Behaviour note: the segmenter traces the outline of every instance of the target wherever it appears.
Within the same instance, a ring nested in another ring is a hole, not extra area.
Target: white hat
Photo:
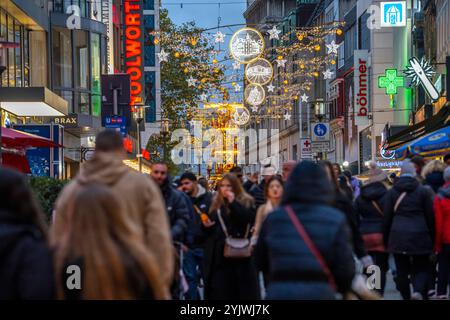
[[[275,169],[273,167],[269,166],[270,167],[264,167],[262,170],[262,174],[260,175],[265,176],[271,176],[276,174]]]

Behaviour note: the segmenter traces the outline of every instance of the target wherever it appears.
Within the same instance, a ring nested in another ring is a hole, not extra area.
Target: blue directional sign
[[[108,128],[115,129],[120,132],[125,137],[127,133],[126,130],[126,119],[125,117],[117,116],[106,116],[105,119],[104,124],[105,122],[105,128]]]
[[[311,126],[311,130],[312,132],[311,137],[313,142],[316,141],[328,141],[329,139],[329,123],[321,122],[317,123],[312,123]]]
[[[401,27],[406,26],[406,1],[392,1],[388,2],[381,2],[380,4],[381,8],[380,12],[381,16],[381,27]]]

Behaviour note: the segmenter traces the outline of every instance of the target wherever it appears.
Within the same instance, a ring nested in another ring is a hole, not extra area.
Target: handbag
[[[230,236],[228,232],[224,222],[222,218],[220,208],[218,211],[218,217],[223,231],[226,237],[225,239],[224,252],[224,258],[248,258],[251,256],[252,250],[249,239],[248,238],[250,226],[248,224],[244,238],[234,238]]]
[[[380,233],[376,233],[362,234],[362,236],[366,250],[368,251],[372,251],[385,252],[385,248],[383,239],[383,235],[380,231]],[[380,207],[376,201],[372,200],[371,202],[373,206],[376,210],[382,217],[384,216],[383,212]]]
[[[285,206],[284,208],[288,214],[297,232],[303,240],[311,252],[319,263],[322,269],[326,276],[330,286],[337,293],[337,286],[334,277],[331,272],[329,268],[322,255],[313,242],[305,230],[303,226],[300,221],[295,214],[291,206]]]

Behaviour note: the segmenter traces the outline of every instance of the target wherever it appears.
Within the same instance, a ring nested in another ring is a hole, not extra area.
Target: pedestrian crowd
[[[361,181],[339,165],[328,162],[290,161],[283,164],[279,175],[271,165],[263,167],[260,180],[257,172],[245,175],[241,167],[236,167],[221,177],[215,185],[191,172],[184,172],[175,182],[170,179],[168,166],[165,162],[152,163],[150,175],[141,174],[128,168],[123,162],[125,154],[121,135],[115,131],[106,130],[97,134],[94,157],[82,165],[79,174],[58,194],[50,224],[46,222],[25,176],[15,171],[0,167],[0,299],[139,299],[174,300],[343,299],[381,299],[385,293],[387,278],[390,273],[401,296],[404,300],[448,299],[450,279],[450,155],[444,156],[444,161],[423,159],[417,156],[403,161],[398,174],[389,175],[371,161],[365,181]]]

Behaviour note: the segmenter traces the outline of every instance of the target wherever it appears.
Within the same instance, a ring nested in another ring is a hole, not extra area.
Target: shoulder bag
[[[383,239],[383,235],[381,232],[378,232],[374,233],[362,234],[363,242],[364,240],[365,249],[368,251],[385,252],[385,248]],[[382,217],[384,216],[383,212],[381,208],[375,200],[372,200],[371,203],[372,205],[380,216]]]
[[[220,209],[218,211],[218,217],[223,231],[226,237],[225,239],[224,252],[224,258],[248,258],[251,256],[252,250],[249,239],[248,238],[250,226],[248,224],[244,238],[234,238],[230,236],[228,232],[222,217]]]

